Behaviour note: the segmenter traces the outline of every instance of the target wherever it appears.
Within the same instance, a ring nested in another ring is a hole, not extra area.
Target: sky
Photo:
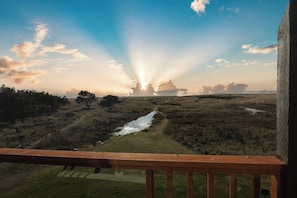
[[[131,88],[135,86],[137,82],[141,83],[143,90],[149,83],[158,91],[158,85],[168,81],[173,82],[175,87],[188,90],[188,94],[209,93],[218,90],[240,90],[251,91],[276,90],[277,72],[277,31],[289,0],[112,0],[50,0],[46,1],[34,0],[0,0],[0,83],[13,88],[50,92],[48,93],[75,97],[80,90],[86,90],[94,93],[98,96],[110,94],[125,96],[132,92]]]

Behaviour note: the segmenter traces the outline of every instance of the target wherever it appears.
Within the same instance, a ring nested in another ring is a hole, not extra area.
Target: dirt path
[[[83,122],[84,118],[85,120],[87,116],[91,114],[91,112],[89,111],[87,112],[79,117],[79,118],[75,120],[69,124],[64,127],[60,129],[60,133],[62,133],[66,132],[71,128],[76,126],[82,122]]]

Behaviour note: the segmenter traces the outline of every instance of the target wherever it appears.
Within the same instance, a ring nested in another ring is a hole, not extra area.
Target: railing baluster
[[[283,198],[285,193],[285,185],[284,176],[280,176],[272,175],[271,178],[271,198]]]
[[[271,184],[272,197],[282,198],[285,194],[286,180],[285,182],[286,164],[274,156],[238,156],[200,155],[182,154],[178,155],[174,154],[156,154],[134,153],[93,152],[79,151],[74,152],[70,151],[23,149],[0,148],[0,162],[11,162],[36,164],[59,165],[100,168],[132,169],[133,170],[146,170],[146,197],[150,198],[154,197],[154,171],[158,171],[171,170],[167,172],[167,198],[173,197],[172,176],[172,171],[181,171],[187,173],[187,185],[188,197],[193,197],[193,172],[207,172],[207,188],[208,198],[213,198],[215,194],[214,178],[214,173],[222,173],[231,174],[230,179],[230,197],[236,197],[236,176],[232,173],[243,174],[249,174],[253,175],[252,184],[252,194],[253,198],[260,198],[260,175],[272,175],[272,186]]]
[[[253,175],[252,178],[252,197],[255,198],[260,198],[260,175]]]
[[[214,176],[212,172],[208,172],[207,175],[207,197],[210,198],[214,198]]]
[[[149,198],[153,198],[154,196],[154,180],[153,173],[154,175],[153,171],[149,170],[146,170],[146,197]]]
[[[237,178],[235,174],[230,174],[229,177],[229,198],[236,198],[237,196]]]
[[[172,191],[173,193],[173,172],[171,171],[167,171],[167,198],[172,198],[173,196]]]
[[[193,190],[193,172],[187,172],[187,198],[192,198],[194,197]]]

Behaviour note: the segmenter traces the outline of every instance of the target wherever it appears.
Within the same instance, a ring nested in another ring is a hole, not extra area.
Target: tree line
[[[56,110],[60,107],[65,105],[69,103],[69,100],[65,96],[63,97],[55,96],[48,93],[42,92],[38,92],[31,90],[16,90],[13,88],[7,87],[3,84],[0,89],[0,122],[14,122],[18,119],[22,119],[29,117],[38,116],[43,114],[52,112]]]

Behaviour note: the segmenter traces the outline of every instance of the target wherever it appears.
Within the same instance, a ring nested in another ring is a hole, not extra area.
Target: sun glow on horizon
[[[147,88],[147,84],[149,83],[145,82],[141,82],[140,85],[141,83],[141,90],[146,90]]]

